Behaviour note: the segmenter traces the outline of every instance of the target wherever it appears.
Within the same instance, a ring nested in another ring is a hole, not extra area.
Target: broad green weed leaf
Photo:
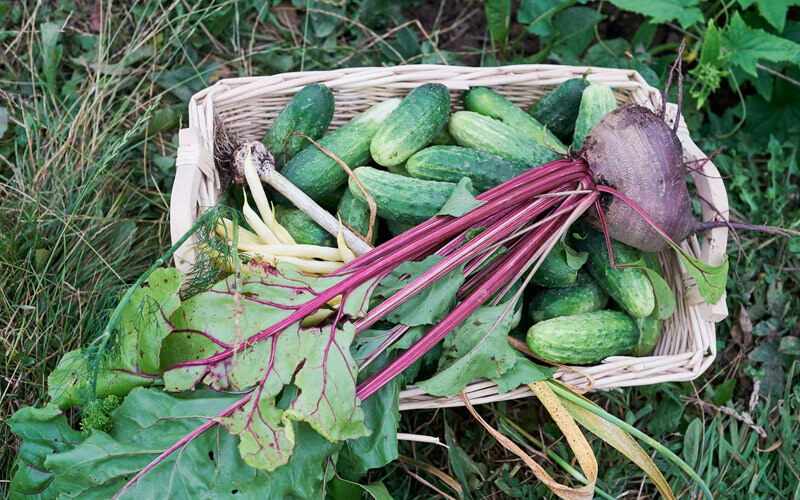
[[[483,0],[486,17],[490,35],[497,45],[504,48],[508,39],[510,27],[511,5],[511,0]]]
[[[472,185],[472,180],[468,177],[462,177],[453,191],[451,195],[436,215],[448,215],[458,217],[467,213],[483,204],[483,202],[477,200],[473,194],[475,191]]]
[[[727,30],[723,36],[723,47],[731,53],[730,63],[738,66],[751,75],[757,76],[756,64],[760,59],[774,62],[795,61],[800,57],[800,44],[768,33],[761,29],[754,29],[747,26],[737,10],[733,16]]]
[[[724,405],[732,399],[734,392],[736,384],[736,379],[731,379],[721,383],[715,388],[713,397],[713,401],[715,405],[720,406]]]
[[[56,89],[56,75],[63,51],[63,46],[58,43],[61,35],[61,26],[55,23],[50,22],[46,22],[41,25],[42,65],[44,79],[51,93],[55,93]]]
[[[700,0],[650,0],[646,1],[634,0],[610,0],[610,3],[622,9],[638,13],[651,18],[650,22],[662,24],[676,19],[682,27],[687,28],[695,24],[704,20],[701,10],[697,6]]]
[[[784,29],[789,7],[800,5],[800,0],[756,0],[755,2],[758,8],[759,14],[781,33]]]
[[[687,427],[687,428],[684,434],[683,445],[683,457],[687,464],[694,468],[698,465],[699,452],[702,440],[702,421],[698,418],[694,418]]]
[[[568,0],[522,0],[518,9],[517,18],[518,22],[527,26],[528,31],[536,35],[544,37],[552,35],[553,31],[553,21],[555,14],[572,3]]]
[[[506,303],[495,306],[483,306],[479,308],[450,333],[445,339],[437,373],[429,379],[417,382],[418,386],[428,393],[437,396],[449,396],[457,394],[476,378],[497,378],[513,366],[517,359],[516,351],[508,344],[507,337],[513,316],[512,311],[505,315],[491,333],[488,332],[506,308]]]

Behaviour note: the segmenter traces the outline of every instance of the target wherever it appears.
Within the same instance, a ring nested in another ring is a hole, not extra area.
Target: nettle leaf
[[[697,6],[700,0],[652,0],[644,2],[637,0],[610,0],[612,4],[622,9],[638,13],[651,18],[649,21],[653,23],[665,23],[676,19],[682,27],[688,28],[695,24],[704,20],[701,10]]]
[[[533,382],[547,379],[551,377],[557,369],[556,367],[538,365],[517,352],[516,355],[516,360],[511,368],[498,377],[493,379],[497,383],[499,394],[503,394],[516,388]]]
[[[41,498],[55,498],[58,492],[53,483],[53,474],[45,465],[45,459],[52,454],[66,452],[79,444],[82,438],[79,432],[71,428],[65,417],[57,407],[50,405],[43,408],[25,407],[19,409],[7,421],[10,429],[22,440],[15,463],[12,469],[9,490],[11,498],[34,496]]]
[[[754,76],[758,75],[756,64],[759,60],[766,60],[774,62],[797,61],[800,56],[800,44],[768,33],[761,29],[755,29],[748,27],[737,10],[733,16],[727,30],[723,36],[723,44],[725,49],[731,52],[730,62]]]
[[[357,365],[349,351],[356,329],[346,318],[336,326],[301,328],[299,321],[278,334],[251,344],[233,355],[207,363],[169,369],[163,375],[166,389],[172,391],[189,391],[200,381],[216,389],[244,390],[255,386],[251,400],[230,415],[218,419],[230,432],[241,437],[239,449],[246,464],[261,469],[272,470],[286,463],[296,449],[293,422],[305,422],[329,441],[352,439],[370,434],[364,423],[364,414],[355,395]],[[161,365],[170,366],[185,361],[203,360],[225,351],[282,320],[321,290],[344,278],[318,278],[304,275],[291,266],[265,267],[242,280],[241,293],[237,300],[233,278],[220,282],[207,292],[191,297],[172,318],[174,329],[165,342],[165,353]],[[362,293],[353,292],[341,306],[348,318],[363,313],[366,290]],[[277,406],[277,400],[289,384],[296,386],[299,392],[284,409]]]
[[[44,463],[55,473],[55,486],[64,498],[111,498],[139,471],[177,441],[213,416],[240,399],[241,395],[223,394],[208,390],[195,391],[187,395],[174,396],[156,390],[139,388],[133,391],[111,415],[113,426],[110,435],[96,430],[86,441],[68,451],[49,455]],[[302,443],[286,465],[268,473],[245,465],[236,449],[238,439],[216,425],[187,444],[182,451],[171,455],[143,475],[133,487],[125,491],[120,498],[127,499],[151,498],[206,499],[235,497],[303,499],[317,497],[321,493],[327,458],[338,451],[340,445],[329,443],[305,424],[295,425],[297,440]]]
[[[484,202],[477,200],[473,194],[475,190],[469,177],[462,177],[453,191],[451,195],[436,215],[448,215],[458,217],[467,213],[483,204]]]
[[[800,5],[800,0],[755,0],[755,2],[747,0],[748,8],[753,2],[757,5],[759,14],[781,33],[784,28],[789,7]],[[743,4],[743,8],[746,8]]]
[[[58,365],[48,378],[48,393],[53,403],[64,409],[79,404],[84,398],[95,396],[101,398],[111,394],[123,397],[134,387],[151,385],[159,371],[162,343],[173,328],[168,318],[181,306],[179,295],[184,275],[174,268],[162,268],[154,271],[145,285],[135,291],[131,299],[122,311],[121,318],[117,328],[119,333],[118,343],[108,357],[93,361],[80,350],[70,351],[63,356]],[[96,373],[96,386],[91,388]],[[100,367],[92,367],[93,363],[101,363]]]
[[[453,308],[458,290],[464,282],[463,265],[447,274],[391,312],[383,320],[411,326],[434,324],[444,318]],[[372,296],[373,300],[383,301],[389,298],[420,276],[429,269],[444,259],[444,256],[432,255],[418,262],[406,262],[397,267],[379,283]]]
[[[416,384],[429,394],[437,396],[451,396],[457,394],[476,378],[498,378],[513,366],[517,359],[516,351],[509,345],[507,337],[511,327],[513,308],[500,320],[501,315],[506,309],[506,303],[495,306],[483,306],[479,308],[450,333],[445,339],[437,373],[432,377]],[[500,319],[496,327],[490,332],[491,327]]]

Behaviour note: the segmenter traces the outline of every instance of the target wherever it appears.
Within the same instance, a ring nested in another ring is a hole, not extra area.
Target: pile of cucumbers
[[[403,98],[392,98],[377,103],[336,130],[325,135],[334,113],[334,94],[322,83],[301,88],[282,110],[264,139],[283,175],[321,205],[338,214],[347,226],[363,236],[370,230],[370,210],[361,188],[367,191],[376,204],[378,219],[386,228],[372,227],[372,244],[402,232],[436,215],[463,177],[470,178],[474,196],[511,179],[532,168],[562,156],[570,146],[577,149],[599,119],[618,105],[609,87],[577,78],[568,80],[535,102],[527,111],[488,88],[474,88],[464,93],[464,110],[451,113],[451,94],[445,85],[430,82],[414,88]],[[537,289],[526,295],[527,344],[537,355],[553,362],[591,365],[611,355],[648,355],[657,342],[663,322],[654,316],[654,291],[647,274],[641,269],[611,267],[603,235],[585,229],[582,238],[571,232],[569,243],[559,242],[532,279]],[[334,246],[335,240],[301,211],[287,203],[276,208],[276,218],[299,243]],[[658,270],[658,258],[613,241],[616,264],[646,262],[650,269]],[[336,160],[297,132],[307,135],[353,170],[354,178],[349,176]],[[575,260],[573,246],[589,257]]]

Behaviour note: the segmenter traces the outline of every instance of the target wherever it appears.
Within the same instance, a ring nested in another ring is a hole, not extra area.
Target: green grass
[[[92,12],[95,2],[24,2],[0,1],[0,228],[0,341],[5,354],[0,365],[0,418],[7,419],[19,406],[43,403],[47,373],[65,352],[85,344],[97,335],[121,288],[133,282],[169,245],[167,216],[178,130],[186,121],[186,104],[191,95],[219,78],[405,62],[484,64],[528,62],[561,62],[634,67],[660,87],[678,39],[678,26],[663,25],[652,31],[641,16],[602,6],[603,19],[593,18],[589,9],[570,13],[594,22],[575,36],[538,37],[526,32],[526,13],[514,11],[507,44],[501,36],[490,39],[482,6],[476,2],[405,2],[399,6],[380,0],[352,1],[346,4],[299,0],[269,9],[258,1],[172,2],[143,1],[131,8],[115,3],[110,13]],[[795,357],[800,351],[800,243],[741,233],[741,249],[731,246],[731,262],[739,262],[729,282],[728,303],[732,316],[718,327],[719,359],[705,375],[694,382],[615,391],[591,396],[607,411],[648,433],[691,464],[719,498],[791,498],[800,496],[799,390]],[[795,83],[759,69],[758,79],[726,66],[743,85],[738,93],[727,78],[700,109],[689,92],[683,107],[697,143],[707,153],[722,148],[715,161],[727,182],[732,209],[744,220],[800,228],[797,156],[800,114],[800,93]],[[455,496],[450,486],[429,471],[436,468],[462,483],[474,498],[541,498],[548,494],[519,461],[507,453],[462,410],[404,413],[403,431],[450,437],[451,449],[405,442],[400,453],[431,464],[430,470],[399,461],[370,475],[370,480],[383,480],[397,498],[431,498],[433,487]],[[547,453],[536,457],[556,477],[569,482],[571,473],[558,466],[573,459],[554,425],[534,400],[495,405],[494,410],[511,419],[531,440],[485,408],[477,408],[489,422],[536,450],[547,445]],[[624,457],[595,439],[591,441],[600,465],[599,488],[615,497],[653,497],[654,487]],[[655,456],[677,496],[696,498],[698,493],[680,471]],[[0,478],[7,478],[17,442],[1,422]],[[795,63],[761,60],[772,71],[797,81],[800,71]],[[723,27],[733,14],[712,3],[702,12]],[[752,7],[744,13],[748,24],[778,34]],[[798,41],[800,24],[789,20],[781,36]],[[691,26],[690,35],[704,38],[704,23]],[[688,49],[697,57],[702,46],[699,40]]]

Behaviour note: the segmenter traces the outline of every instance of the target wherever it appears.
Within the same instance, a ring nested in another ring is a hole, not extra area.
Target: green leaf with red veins
[[[293,421],[305,422],[331,442],[357,438],[369,434],[359,402],[355,396],[357,365],[349,351],[356,330],[349,318],[364,314],[367,286],[347,296],[338,326],[303,328],[296,321],[281,332],[253,343],[230,356],[198,365],[174,368],[164,373],[165,388],[171,391],[184,391],[193,388],[200,381],[217,389],[243,390],[253,388],[253,397],[248,403],[229,416],[216,419],[230,432],[240,436],[239,452],[247,464],[258,469],[273,470],[289,461],[294,448]],[[303,275],[292,266],[282,266],[278,269],[265,267],[244,278],[237,296],[233,278],[218,283],[210,290],[185,301],[184,305],[172,318],[174,330],[166,340],[162,367],[189,360],[202,360],[226,351],[283,320],[321,291],[343,278],[319,278]],[[289,383],[300,389],[284,410],[276,406],[276,400]]]
[[[154,375],[159,373],[159,360],[162,343],[171,330],[170,317],[181,305],[179,294],[184,275],[176,269],[156,269],[148,279],[146,285],[135,291],[132,299],[123,310],[118,329],[123,332],[121,336],[122,352],[121,367],[131,371]]]
[[[518,357],[516,352],[507,341],[513,315],[513,308],[502,318],[494,329],[489,332],[505,310],[507,303],[496,306],[482,306],[460,324],[444,339],[443,350],[437,373],[432,377],[416,384],[426,392],[436,396],[451,396],[457,394],[476,378],[487,378],[496,379],[513,367]]]

